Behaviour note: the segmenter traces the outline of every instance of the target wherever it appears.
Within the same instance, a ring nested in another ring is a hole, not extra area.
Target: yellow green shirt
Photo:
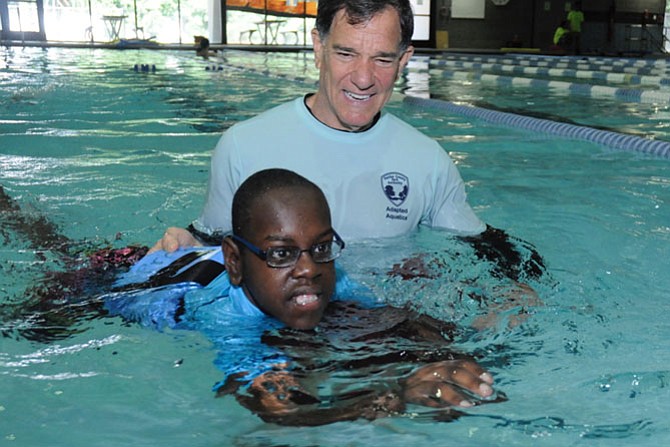
[[[581,32],[581,26],[584,19],[584,15],[582,11],[575,10],[571,10],[567,15],[567,19],[570,23],[570,27],[572,32]]]

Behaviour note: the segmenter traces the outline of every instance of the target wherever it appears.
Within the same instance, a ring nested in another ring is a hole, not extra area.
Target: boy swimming
[[[202,330],[220,350],[215,364],[228,373],[226,379],[215,386],[218,395],[234,394],[238,401],[267,421],[293,425],[317,425],[341,420],[370,419],[403,412],[409,404],[445,409],[441,414],[458,414],[448,408],[454,406],[467,407],[493,398],[492,377],[474,362],[448,348],[449,325],[409,311],[381,306],[334,267],[334,262],[346,245],[331,226],[329,207],[321,190],[303,177],[284,169],[270,169],[254,174],[242,184],[235,195],[232,214],[233,231],[222,243],[226,271],[204,288],[195,287],[182,297],[148,299],[145,291],[138,294],[140,301],[121,295],[108,301],[110,312],[154,326]],[[361,377],[378,375],[384,370],[383,379],[364,381]],[[367,345],[368,355],[361,351],[361,341]],[[338,377],[334,384],[328,384],[334,375]]]
[[[40,292],[37,304],[16,314],[16,322],[25,321],[26,311],[37,311],[38,318],[45,318],[45,333],[39,325],[28,332],[45,341],[82,330],[70,327],[84,309],[86,316],[104,315],[102,303],[108,313],[152,327],[199,330],[212,341],[218,352],[215,363],[227,376],[214,387],[218,395],[232,394],[242,404],[267,421],[293,425],[318,425],[342,420],[371,419],[405,412],[409,404],[436,408],[442,421],[459,415],[451,406],[467,407],[482,402],[495,401],[491,376],[467,357],[449,348],[449,336],[454,326],[405,310],[381,305],[368,291],[350,281],[333,263],[346,246],[331,225],[328,203],[316,185],[287,170],[267,170],[250,177],[236,194],[233,234],[224,240],[222,250],[200,249],[145,257],[117,281],[114,292],[101,297],[73,296],[74,290],[67,286],[67,301]],[[137,253],[124,250],[96,252],[88,269],[74,271],[75,279],[114,273],[107,267],[132,264]],[[225,252],[226,270],[222,269],[221,251]]]

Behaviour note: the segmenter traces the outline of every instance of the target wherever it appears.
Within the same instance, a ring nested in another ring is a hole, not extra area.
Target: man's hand
[[[404,383],[403,395],[405,402],[436,408],[451,406],[470,407],[474,405],[481,399],[487,400],[494,397],[493,382],[493,377],[474,361],[460,359],[431,363],[416,370]]]
[[[166,231],[161,239],[149,250],[148,254],[161,250],[168,252],[173,252],[179,248],[198,246],[203,246],[190,232],[185,229],[177,227],[169,227]]]

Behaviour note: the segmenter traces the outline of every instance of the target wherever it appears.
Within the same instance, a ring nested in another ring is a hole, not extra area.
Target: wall
[[[506,6],[495,6],[491,1],[486,0],[485,19],[460,19],[450,18],[445,27],[438,23],[436,27],[449,30],[449,48],[466,49],[497,49],[503,47],[517,35],[524,47],[538,48],[545,50],[550,47],[554,31],[566,14],[566,4],[575,4],[571,1],[559,0],[510,0]],[[661,21],[665,10],[665,0],[582,0],[586,20],[583,26],[582,43],[582,50],[598,53],[622,53],[639,50],[642,43],[629,38],[639,34],[639,27],[633,26],[641,23],[644,10],[648,10],[650,15],[657,14]],[[661,25],[650,24],[646,27],[660,42],[661,36]],[[609,13],[611,6],[615,8],[613,13]],[[651,41],[645,42],[650,47]]]

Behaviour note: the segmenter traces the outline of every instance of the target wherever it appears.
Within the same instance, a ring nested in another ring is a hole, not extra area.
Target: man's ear
[[[398,79],[402,73],[404,69],[407,65],[410,59],[414,53],[414,48],[411,44],[403,53],[400,58],[399,69],[397,77]]]
[[[224,237],[222,244],[222,250],[224,255],[225,267],[232,285],[239,286],[242,282],[243,277],[242,272],[242,262],[239,248],[232,238],[228,237]]]
[[[320,38],[318,30],[315,27],[311,32],[311,36],[312,38],[315,63],[316,68],[318,69],[320,68],[323,49],[323,43]]]

